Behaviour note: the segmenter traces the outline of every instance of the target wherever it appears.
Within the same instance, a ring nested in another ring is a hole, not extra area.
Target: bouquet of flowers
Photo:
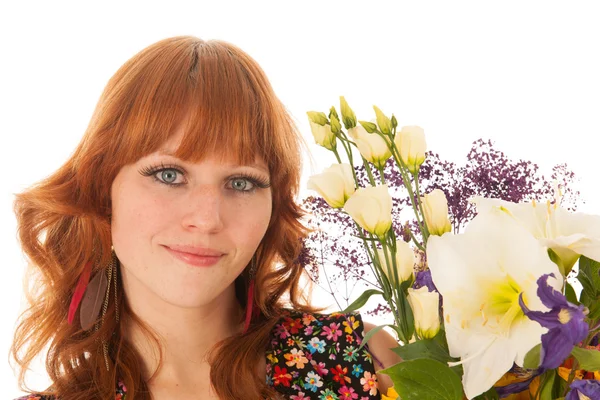
[[[462,233],[455,233],[449,218],[447,200],[441,189],[421,194],[419,170],[426,157],[426,142],[423,129],[417,126],[399,127],[394,115],[388,116],[375,106],[375,122],[360,121],[342,96],[339,115],[334,106],[328,112],[307,112],[315,142],[335,154],[337,163],[309,179],[308,186],[319,193],[329,206],[349,215],[355,223],[357,235],[364,245],[378,288],[367,290],[344,311],[349,312],[365,305],[371,296],[381,296],[393,315],[394,323],[377,327],[366,335],[361,347],[379,330],[388,325],[397,334],[399,346],[394,350],[404,361],[382,371],[391,377],[395,387],[382,398],[453,400],[511,398],[536,399],[600,399],[600,217],[570,212],[560,206],[561,192],[557,186],[554,198],[544,202],[514,203],[498,199],[477,197],[471,199],[478,213]],[[416,233],[407,228],[406,241],[392,229],[393,202],[385,178],[384,167],[391,157],[408,193],[417,228]],[[576,264],[582,289],[579,295],[566,278]],[[361,186],[355,167],[355,157],[365,170],[369,184]],[[414,273],[415,256],[425,265]]]

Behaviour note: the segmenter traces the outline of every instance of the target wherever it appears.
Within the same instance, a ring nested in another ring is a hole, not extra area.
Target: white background
[[[269,76],[277,94],[296,119],[307,140],[312,143],[305,112],[309,110],[326,111],[343,94],[362,120],[374,118],[371,106],[376,103],[386,114],[396,113],[400,126],[418,124],[425,129],[429,147],[445,158],[461,163],[476,138],[490,139],[511,158],[525,158],[538,163],[548,173],[554,164],[566,162],[580,179],[578,187],[586,204],[579,210],[600,215],[597,157],[600,99],[599,51],[600,37],[600,12],[595,2],[519,1],[388,1],[219,1],[119,2],[3,2],[0,8],[0,158],[3,180],[0,192],[0,228],[2,257],[0,355],[7,355],[21,299],[21,280],[24,264],[15,236],[15,222],[12,212],[12,195],[57,169],[74,149],[86,127],[98,97],[111,75],[131,56],[153,42],[171,36],[189,34],[206,39],[222,39],[238,45],[258,61]],[[19,393],[7,362],[0,362],[1,397],[10,399]],[[312,146],[315,162],[313,173],[333,162],[331,154]],[[42,389],[46,385],[40,368],[29,380],[34,388]],[[311,172],[307,163],[304,183]]]

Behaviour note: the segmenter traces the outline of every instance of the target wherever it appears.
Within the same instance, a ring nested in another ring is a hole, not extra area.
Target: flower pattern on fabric
[[[271,343],[266,355],[267,363],[267,384],[283,395],[285,399],[294,400],[316,399],[321,400],[367,400],[380,398],[373,362],[366,346],[359,351],[363,338],[363,329],[362,319],[359,313],[305,314],[288,309],[273,330]]]

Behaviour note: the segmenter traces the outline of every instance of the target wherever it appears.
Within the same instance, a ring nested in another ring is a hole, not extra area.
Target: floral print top
[[[323,314],[314,313],[308,314],[287,309],[273,329],[270,344],[266,352],[266,383],[284,396],[284,400],[363,400],[380,399],[372,357],[366,345],[358,352],[363,336],[363,323],[359,312]],[[120,381],[116,390],[116,400],[126,400],[126,387]],[[28,395],[15,400],[55,400],[50,396]]]
[[[362,319],[359,313],[305,314],[289,310],[274,328],[270,347],[267,351],[267,383],[283,395],[286,400],[303,400],[307,399],[330,400],[367,400],[380,398],[373,362],[367,346],[358,351],[363,338],[363,328]]]

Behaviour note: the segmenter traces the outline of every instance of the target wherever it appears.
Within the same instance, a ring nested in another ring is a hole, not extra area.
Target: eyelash
[[[181,186],[185,183],[168,183],[156,177],[157,173],[167,170],[172,170],[177,172],[178,174],[185,175],[184,171],[179,166],[172,164],[165,164],[161,163],[160,165],[146,167],[141,169],[139,173],[144,176],[151,176],[156,181],[162,184],[173,187]],[[270,183],[262,177],[249,173],[237,174],[229,177],[229,181],[237,179],[243,179],[249,181],[253,187],[248,190],[241,190],[231,189],[237,192],[244,194],[248,194],[254,192],[257,188],[265,189],[270,187]]]

